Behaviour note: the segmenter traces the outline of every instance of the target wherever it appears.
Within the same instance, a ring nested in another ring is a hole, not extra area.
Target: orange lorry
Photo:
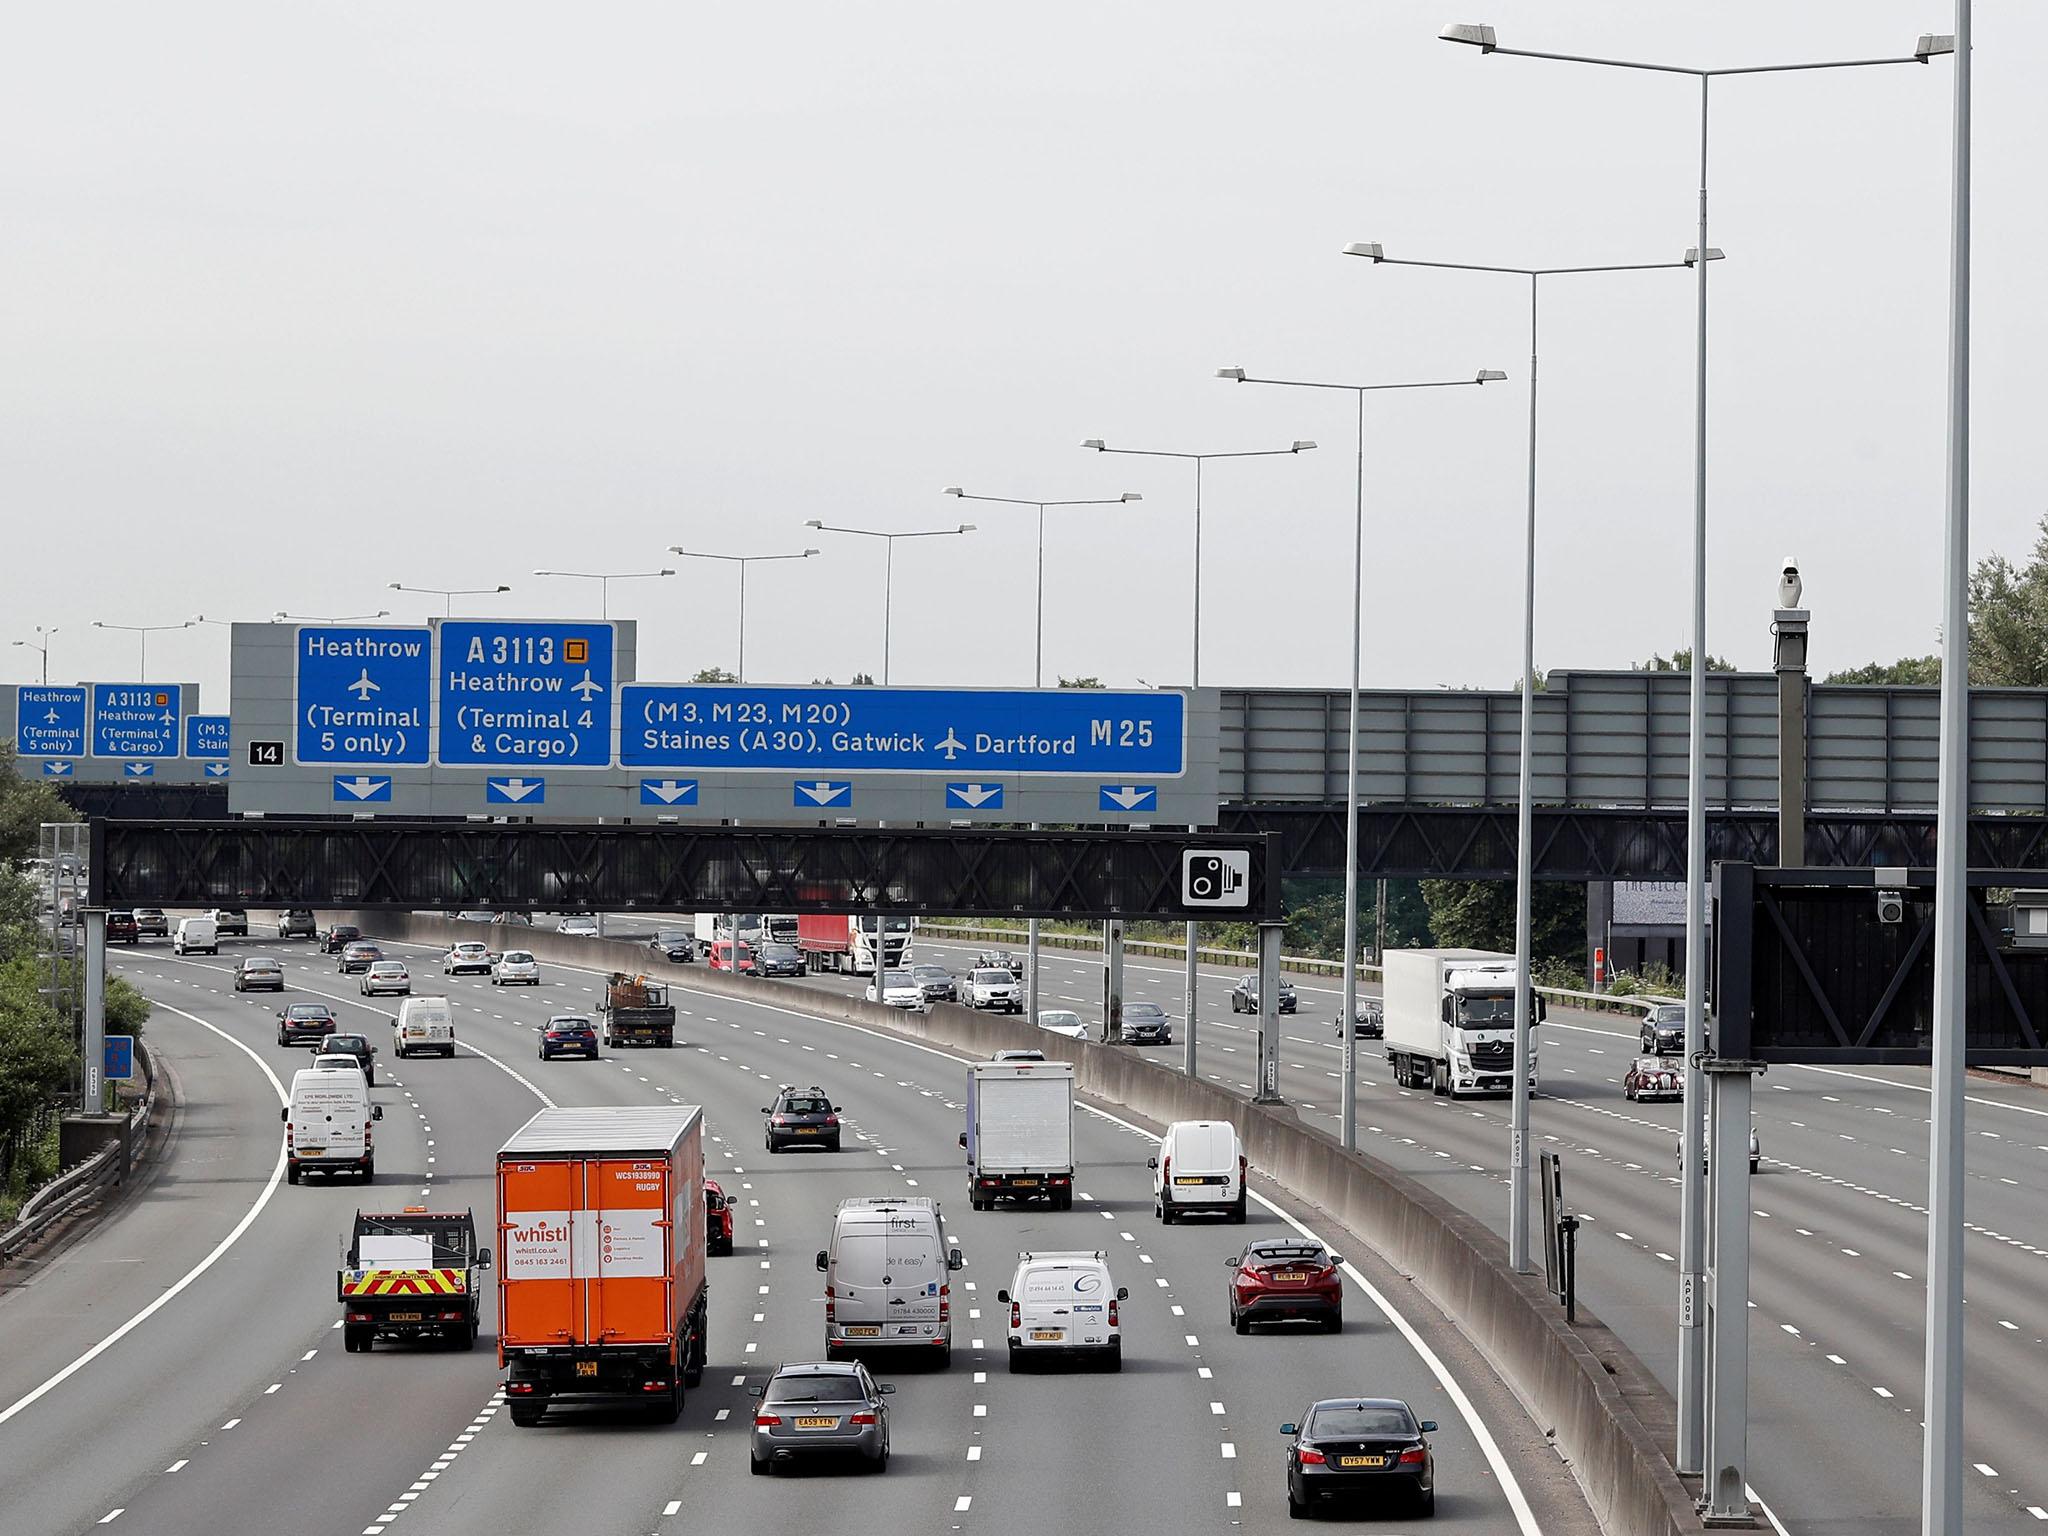
[[[498,1152],[498,1342],[511,1418],[517,1426],[537,1425],[551,1404],[647,1405],[662,1422],[676,1421],[687,1389],[700,1383],[706,1359],[706,1226],[702,1109],[696,1106],[555,1108],[539,1111]]]

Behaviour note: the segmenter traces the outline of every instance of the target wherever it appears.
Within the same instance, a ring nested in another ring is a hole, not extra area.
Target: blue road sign
[[[150,762],[129,762],[124,764],[124,777],[131,778],[141,778],[154,777],[154,764]]]
[[[125,758],[177,758],[181,752],[182,687],[174,684],[98,684],[91,684],[91,751],[93,756]]]
[[[392,798],[392,778],[385,775],[357,774],[333,776],[333,800],[342,804],[353,804],[371,802],[389,802]]]
[[[103,1071],[106,1079],[116,1081],[131,1080],[134,1076],[134,1036],[126,1034],[111,1034],[103,1036]]]
[[[793,802],[796,806],[809,809],[825,807],[849,807],[852,803],[852,781],[800,780],[793,784]]]
[[[47,760],[42,763],[44,776],[56,778],[73,777],[73,763],[68,760]]]
[[[967,782],[963,783],[948,783],[946,787],[946,803],[949,808],[963,808],[973,810],[1000,810],[1004,803],[1004,786],[998,783]]]
[[[540,777],[493,777],[486,778],[486,802],[531,805],[545,803],[545,779]]]
[[[1126,813],[1157,810],[1158,786],[1151,784],[1104,784],[1099,786],[1098,807],[1101,811]]]
[[[641,805],[694,805],[698,803],[698,781],[694,779],[659,778],[643,778],[639,781]]]
[[[209,762],[204,765],[204,770],[207,777],[213,779],[224,779],[230,776],[230,764],[226,762]]]
[[[430,708],[433,671],[430,629],[419,627],[308,626],[296,630],[293,711],[295,723],[294,761],[304,765],[421,764],[428,761]]]
[[[230,735],[229,718],[225,715],[189,715],[185,719],[184,754],[187,758],[225,760],[230,753]]]
[[[83,686],[22,686],[16,691],[17,717],[15,752],[21,757],[80,757],[86,754],[87,688]]]
[[[1111,775],[1177,777],[1185,771],[1185,699],[1174,692],[1115,693],[1099,690],[974,690],[630,684],[622,689],[620,760],[624,766],[655,769],[790,770],[806,773],[854,772]]]
[[[614,627],[606,622],[463,621],[443,621],[440,632],[438,759],[442,764],[493,767],[609,767],[612,759],[612,693],[614,674]]]

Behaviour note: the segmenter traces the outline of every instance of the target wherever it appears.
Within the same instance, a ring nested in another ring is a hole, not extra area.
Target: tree
[[[1668,659],[1660,654],[1654,654],[1646,662],[1631,664],[1631,670],[1649,672],[1687,672],[1691,670],[1692,653],[1689,646],[1676,649]],[[1736,667],[1725,659],[1708,653],[1707,672],[1734,672]]]
[[[876,681],[872,673],[856,672],[849,680],[851,686],[874,686]]]
[[[1437,946],[1512,952],[1514,948],[1516,905],[1515,886],[1513,881],[1422,880],[1420,884],[1429,913],[1430,935]],[[1532,921],[1532,965],[1548,959],[1580,960],[1585,950],[1585,892],[1582,884],[1538,881],[1533,888]]]
[[[1874,663],[1829,674],[1823,680],[1828,684],[1892,685],[1897,686],[1938,684],[1940,676],[1940,659],[1937,654],[1918,657],[1905,657],[1889,664]]]
[[[36,856],[41,845],[41,826],[45,823],[71,823],[82,819],[42,780],[20,778],[15,771],[15,755],[11,748],[0,747],[0,863],[11,867]]]
[[[1105,686],[1098,676],[1070,677],[1059,676],[1057,686],[1063,689],[1101,689]]]
[[[1978,685],[2040,687],[2048,684],[2048,515],[2043,516],[2030,560],[2018,568],[2003,556],[1994,553],[1979,562],[1971,578],[1971,683]]]
[[[735,683],[739,680],[736,674],[720,667],[713,666],[700,669],[688,681],[694,684],[706,684]]]

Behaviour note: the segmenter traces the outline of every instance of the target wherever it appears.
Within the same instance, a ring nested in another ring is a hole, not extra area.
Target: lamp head
[[[1241,382],[1246,382],[1246,375],[1244,370],[1240,368],[1218,368],[1215,376],[1219,379]]]
[[[816,548],[806,548],[802,553],[804,558],[809,558],[818,555],[821,551]]]
[[[804,526],[814,529],[821,529],[824,527],[822,520],[814,519],[810,519],[805,522]]]
[[[1475,383],[1482,385],[1488,382],[1501,382],[1507,380],[1507,375],[1500,370],[1483,369],[1478,372]]]
[[[1497,46],[1495,30],[1490,24],[1452,24],[1443,28],[1439,35],[1440,39],[1479,47],[1484,52],[1493,52]]]
[[[1126,491],[1120,495],[1120,501],[1128,503],[1141,501],[1143,498],[1141,493],[1130,491]]]
[[[964,523],[958,526],[957,532],[961,534],[965,534],[973,532],[977,530],[977,525],[970,523]]]
[[[402,590],[401,584],[396,582],[387,583],[388,588],[391,590]]]
[[[495,589],[496,592],[503,593],[512,590],[510,586],[506,584],[498,584]]]
[[[1082,441],[1081,446],[1086,449],[1092,449],[1098,451],[1105,451],[1105,441],[1096,437]]]
[[[943,488],[943,494],[956,497],[963,497],[965,494],[963,487],[956,485],[950,485]]]
[[[1952,55],[1955,51],[1955,39],[1953,35],[1933,34],[1923,34],[1918,38],[1914,51],[1915,60],[1925,63],[1935,56]]]
[[[1684,264],[1690,267],[1696,266],[1700,258],[1697,246],[1686,250]],[[1725,259],[1724,254],[1720,248],[1707,248],[1705,259],[1709,261],[1716,261]]]
[[[1385,259],[1382,245],[1378,242],[1353,242],[1344,247],[1344,254],[1357,257],[1362,257],[1378,263]]]
[[[655,574],[660,577],[668,577],[677,574],[673,569],[664,568],[657,571]]]
[[[1291,444],[1290,452],[1296,453],[1316,449],[1317,443],[1313,440],[1296,440]]]

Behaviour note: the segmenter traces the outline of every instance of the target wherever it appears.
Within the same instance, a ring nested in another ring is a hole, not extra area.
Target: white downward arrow
[[[1001,793],[1000,786],[976,784],[954,786],[954,792],[957,798],[970,808],[978,808]]]
[[[207,775],[214,777],[224,777],[228,775],[229,765],[222,763],[210,763],[206,765]]]
[[[69,761],[51,761],[46,766],[53,775],[64,775],[70,772],[72,765]]]
[[[664,781],[645,781],[645,788],[664,803],[674,803],[691,792],[695,786],[695,781],[662,780]]]
[[[388,781],[381,779],[359,775],[352,779],[336,779],[337,788],[344,790],[358,799],[366,799],[381,789]]]
[[[542,780],[509,779],[495,782],[493,787],[508,799],[516,802],[522,800],[541,787]]]
[[[146,776],[150,774],[151,768],[149,764],[131,763],[126,765],[126,770],[130,776]]]
[[[1132,809],[1144,801],[1150,793],[1149,789],[1136,786],[1124,786],[1119,788],[1105,787],[1104,792],[1108,798],[1122,808],[1128,810]]]
[[[816,803],[822,805],[830,802],[842,792],[841,786],[821,781],[813,784],[799,784],[798,788]]]

